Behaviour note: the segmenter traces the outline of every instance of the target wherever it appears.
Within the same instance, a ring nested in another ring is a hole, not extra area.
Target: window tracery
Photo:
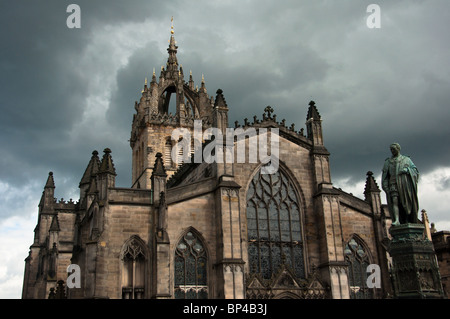
[[[144,298],[145,286],[145,264],[146,266],[145,250],[141,243],[135,238],[133,238],[125,245],[122,256],[122,299],[140,299]]]
[[[175,299],[208,299],[207,273],[207,258],[205,249],[200,239],[193,231],[189,231],[183,237],[176,246],[175,255]]]
[[[305,278],[303,255],[303,245],[300,218],[299,200],[292,182],[282,171],[278,170],[275,174],[263,174],[259,171],[251,181],[247,194],[247,210],[248,250],[250,273],[260,273],[264,279],[268,279],[284,264],[292,269],[298,278]]]
[[[359,241],[353,238],[346,244],[344,251],[345,260],[348,264],[348,278],[350,290],[350,299],[369,299],[373,298],[373,290],[367,287],[367,274],[366,270],[370,263],[368,254],[363,246]]]

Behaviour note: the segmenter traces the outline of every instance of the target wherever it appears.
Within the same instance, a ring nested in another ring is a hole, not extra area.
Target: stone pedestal
[[[392,270],[392,275],[394,290],[395,298],[413,298],[417,299],[434,298],[443,298],[444,296],[439,270],[432,242],[424,235],[424,225],[420,224],[403,224],[398,226],[391,226],[390,231],[392,238],[389,247],[389,252],[392,258],[393,265]]]

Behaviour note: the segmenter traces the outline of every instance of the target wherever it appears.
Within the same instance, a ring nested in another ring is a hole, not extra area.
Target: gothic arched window
[[[205,249],[199,237],[193,232],[189,231],[183,237],[176,246],[175,255],[175,299],[205,299],[208,297],[207,276],[207,258]]]
[[[348,264],[348,278],[350,289],[350,298],[355,299],[368,299],[373,298],[373,290],[367,287],[367,279],[368,275],[366,271],[370,263],[368,254],[360,242],[354,238],[352,238],[345,247],[344,251],[345,259]]]
[[[278,170],[275,174],[261,174],[260,170],[251,181],[247,194],[247,213],[248,245],[249,266],[252,273],[260,273],[263,278],[269,279],[283,263],[292,269],[298,278],[304,278],[305,274],[303,256],[303,247],[300,218],[299,200],[292,182],[282,171]]]
[[[124,246],[122,253],[122,299],[140,299],[144,298],[145,286],[145,264],[146,266],[145,248],[141,240],[136,237],[132,237]]]

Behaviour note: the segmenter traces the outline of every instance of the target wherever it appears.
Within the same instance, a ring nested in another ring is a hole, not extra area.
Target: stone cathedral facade
[[[105,148],[102,155],[94,150],[79,184],[80,197],[77,202],[55,199],[55,175],[49,174],[40,202],[34,240],[25,263],[23,298],[148,298],[385,298],[392,295],[388,255],[386,245],[391,220],[380,199],[380,190],[370,171],[366,176],[365,201],[332,186],[329,162],[331,154],[326,150],[321,117],[314,101],[305,106],[306,129],[295,130],[295,125],[287,126],[285,120],[278,121],[272,107],[265,107],[263,116],[234,126],[246,130],[253,127],[257,136],[244,136],[246,155],[251,151],[250,144],[265,129],[279,129],[278,171],[265,175],[261,171],[265,164],[230,162],[217,160],[212,163],[188,161],[182,163],[171,155],[183,155],[176,148],[178,142],[170,137],[174,129],[183,128],[193,133],[195,120],[201,120],[203,131],[215,127],[224,132],[228,126],[228,106],[222,90],[216,90],[216,97],[208,95],[204,79],[199,87],[195,85],[191,74],[186,82],[183,69],[178,62],[176,41],[172,32],[168,49],[168,59],[158,78],[154,71],[150,83],[145,83],[140,101],[135,103],[130,142],[132,153],[132,184],[130,188],[117,187],[115,183],[116,173],[110,149]],[[379,288],[367,287],[367,270],[369,264],[380,265]],[[80,287],[67,288],[68,265],[79,265]],[[212,141],[202,140],[195,143],[204,149]],[[169,112],[169,105],[177,105],[173,113]]]

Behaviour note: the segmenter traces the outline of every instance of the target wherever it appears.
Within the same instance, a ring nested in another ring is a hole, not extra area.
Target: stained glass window
[[[299,200],[292,182],[282,171],[278,170],[275,174],[263,174],[259,171],[251,182],[247,194],[247,208],[248,252],[250,269],[251,273],[260,273],[262,277],[268,279],[284,264],[291,268],[298,278],[304,278],[303,245],[300,222]]]
[[[202,243],[198,237],[192,232],[188,232],[180,241],[176,247],[175,258],[175,299],[207,299],[208,295],[207,282],[207,263],[206,252]]]
[[[373,298],[373,291],[367,287],[367,283],[366,283],[368,275],[366,271],[370,263],[368,256],[365,250],[361,244],[354,238],[352,238],[345,247],[344,251],[345,259],[348,264],[348,277],[350,289],[350,297],[353,299],[368,299]]]

